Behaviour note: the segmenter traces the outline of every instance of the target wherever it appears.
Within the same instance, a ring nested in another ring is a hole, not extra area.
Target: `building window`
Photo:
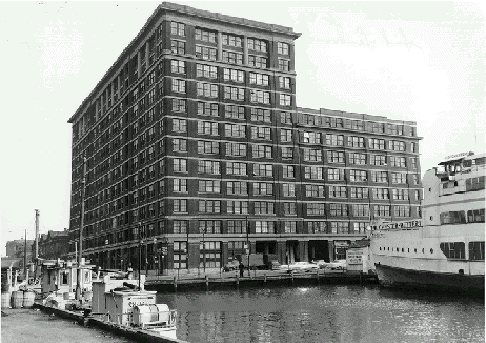
[[[253,139],[266,140],[270,140],[271,138],[271,129],[268,127],[257,127],[253,126],[249,129],[251,129],[251,138]]]
[[[344,181],[344,170],[340,168],[328,168],[328,180],[331,181]]]
[[[283,178],[295,178],[295,166],[291,165],[284,165],[282,166],[283,170]]]
[[[250,72],[249,74],[250,80],[250,84],[254,84],[264,86],[268,86],[269,84],[269,75],[256,73]]]
[[[227,51],[228,50],[223,50],[222,54],[222,58],[223,62],[233,64],[243,65],[243,54],[235,52]]]
[[[331,233],[334,234],[348,234],[349,232],[349,223],[347,222],[331,222]]]
[[[286,197],[294,197],[296,196],[295,189],[295,184],[289,183],[283,183],[282,186],[283,196]]]
[[[185,24],[181,23],[173,22],[171,22],[171,35],[174,35],[185,36]]]
[[[245,109],[243,106],[229,105],[225,105],[225,118],[235,119],[240,120],[244,120],[245,118]]]
[[[392,172],[391,175],[392,180],[392,184],[406,184],[407,180],[406,178],[407,174],[405,173],[398,173]]]
[[[218,200],[199,200],[199,213],[220,213],[221,207],[221,202]]]
[[[200,29],[196,28],[195,31],[195,39],[201,41],[212,43],[216,43],[216,32],[207,31]]]
[[[173,103],[173,111],[179,113],[185,113],[186,111],[186,100],[184,99],[172,99]]]
[[[348,213],[347,204],[330,204],[330,216],[334,216],[332,217],[339,216],[348,216]]]
[[[220,175],[220,162],[218,161],[203,160],[199,160],[198,163],[198,173],[201,174],[216,175]]]
[[[350,181],[353,182],[366,182],[367,180],[367,174],[366,170],[360,170],[350,169]]]
[[[297,233],[297,222],[295,221],[284,221],[284,232],[286,233],[290,233],[294,234]],[[295,203],[285,203],[289,205],[294,205],[294,211],[295,209]],[[286,214],[289,215],[295,215],[295,213],[293,214]],[[291,211],[291,207],[290,206],[289,211]],[[284,212],[285,214],[285,209]]]
[[[251,89],[250,90],[250,102],[256,103],[269,104],[270,104],[270,92],[261,90]]]
[[[196,76],[198,77],[202,77],[212,79],[216,79],[218,78],[218,74],[217,72],[218,70],[216,66],[207,65],[201,64],[196,64],[196,68],[197,72]]]
[[[307,203],[306,207],[306,211],[307,215],[318,216],[324,216],[325,214],[325,204],[323,203]]]
[[[395,200],[408,200],[409,198],[408,193],[408,189],[402,189],[404,188],[395,189],[397,188],[393,189],[392,190],[392,199]]]
[[[389,156],[389,161],[391,166],[393,167],[397,167],[406,168],[406,158],[404,157],[393,156]]]
[[[239,234],[246,233],[246,221],[239,220],[231,220],[227,222],[227,230],[228,234]],[[232,249],[239,249],[243,250],[243,242],[230,242],[232,241],[228,242],[228,253],[232,250],[233,257],[234,255],[234,250]]]
[[[290,78],[288,77],[284,77],[280,76],[279,79],[279,84],[281,89],[290,89]]]
[[[242,181],[229,181],[226,183],[227,195],[247,195],[247,183]]]
[[[313,180],[323,180],[323,167],[313,166],[305,166],[304,171],[304,175],[306,179]]]
[[[369,217],[369,205],[367,204],[351,204],[352,213],[353,217]]]
[[[285,94],[280,94],[280,105],[283,106],[291,106],[291,95]]]
[[[289,44],[280,42],[278,42],[277,46],[278,54],[281,55],[289,55]]]
[[[255,204],[255,215],[273,215],[274,213],[274,203],[272,202],[264,202],[256,201]]]
[[[390,199],[389,198],[389,192],[388,188],[373,188],[372,191],[373,199],[386,200]]]
[[[236,162],[226,162],[226,173],[227,175],[246,176],[247,174],[247,168],[246,163]]]
[[[175,132],[182,133],[186,133],[187,127],[187,121],[184,119],[178,119],[174,118],[173,121],[173,131]]]
[[[342,135],[326,134],[325,139],[326,137],[326,145],[339,146],[343,146],[344,144],[344,136]]]
[[[278,58],[279,69],[281,70],[288,71],[290,70],[289,66],[290,62],[289,60],[285,59]]]
[[[178,178],[174,179],[174,192],[187,192],[187,179],[181,179]]]
[[[253,38],[249,38],[248,37],[247,42],[248,49],[254,50],[262,52],[267,52],[267,42],[262,40],[260,40]]]
[[[181,93],[185,94],[186,90],[186,87],[185,80],[173,79],[172,80],[172,91],[177,93]]]
[[[218,127],[218,123],[216,122],[202,121],[198,121],[198,134],[200,135],[215,136],[219,136]]]
[[[309,185],[305,185],[306,195],[306,197],[311,198],[325,198],[324,186],[320,185],[313,185],[307,184]]]
[[[280,136],[281,142],[291,142],[292,140],[292,130],[290,129],[280,129]]]
[[[199,192],[202,193],[217,193],[219,194],[221,189],[220,184],[221,186],[221,181],[217,180],[199,180]]]
[[[199,58],[206,60],[216,61],[217,52],[217,48],[205,47],[207,46],[196,45],[196,57]]]
[[[181,41],[173,40],[171,40],[171,52],[175,54],[184,55],[185,53],[185,42]]]
[[[373,205],[374,215],[375,218],[382,217],[390,217],[390,206],[388,205]]]
[[[350,164],[359,165],[365,165],[366,163],[366,155],[364,154],[354,153],[350,153],[349,156],[349,162]]]
[[[238,47],[242,47],[242,41],[241,37],[232,35],[230,34],[222,34],[222,44],[224,45]]]
[[[304,161],[317,162],[323,161],[322,160],[322,150],[320,149],[316,149],[304,148]]]
[[[187,160],[185,159],[174,159],[174,172],[182,172],[186,173],[187,171]]]
[[[293,148],[291,147],[282,147],[281,150],[281,155],[282,159],[292,159],[293,157]]]
[[[365,148],[365,141],[363,137],[359,137],[349,136],[347,138],[347,143],[349,147]]]
[[[225,124],[225,137],[241,138],[245,138],[246,136],[245,129],[246,129],[245,125],[235,124]]]
[[[400,151],[405,151],[405,142],[401,141],[388,141],[388,148],[389,150]]]
[[[368,147],[369,149],[373,149],[384,150],[385,148],[385,140],[383,139],[377,139],[369,138],[368,141]]]
[[[246,156],[246,144],[242,143],[225,143],[226,145],[226,156],[229,156],[242,157]]]
[[[180,212],[187,212],[187,200],[185,199],[174,199],[174,211],[175,213]]]
[[[272,177],[272,165],[270,164],[253,164],[253,176],[262,177]]]
[[[308,221],[307,224],[308,232],[311,233],[317,234],[320,233],[326,234],[327,233],[327,229],[326,222],[320,221]]]
[[[394,205],[393,208],[395,217],[410,217],[410,206],[402,205]]]
[[[344,163],[344,152],[336,151],[327,151],[327,159],[328,163]]]
[[[218,97],[218,85],[212,84],[207,83],[197,82],[197,96],[211,97],[214,98]]]
[[[257,196],[271,196],[273,193],[273,184],[269,183],[260,182],[254,182],[252,185],[252,195]]]
[[[267,122],[271,122],[270,114],[270,110],[266,109],[256,108],[251,107],[251,121],[258,121]]]
[[[174,138],[173,141],[173,151],[176,152],[187,152],[187,141],[186,139]]]
[[[219,117],[218,104],[216,103],[202,102],[198,102],[198,110],[197,114],[199,115],[208,116]]]
[[[377,183],[387,183],[388,181],[388,175],[386,171],[381,171],[371,170],[371,181]]]
[[[261,68],[267,68],[267,58],[261,56],[249,55],[248,56],[248,65],[252,67]]]
[[[266,233],[271,234],[275,233],[275,229],[274,222],[264,221],[256,221],[255,223],[256,229],[256,233]]]
[[[347,198],[346,191],[346,187],[344,186],[328,186],[329,192],[329,197],[332,198]]]
[[[171,73],[180,74],[185,74],[185,61],[171,60]]]
[[[385,166],[387,165],[386,160],[386,156],[384,155],[370,155],[370,164],[372,165]]]
[[[252,157],[255,158],[264,158],[271,159],[272,157],[272,147],[273,146],[252,144]]]
[[[246,201],[227,201],[227,213],[232,214],[238,214],[247,215],[248,213],[248,202]]]
[[[224,88],[224,99],[243,101],[245,100],[244,89],[244,88],[226,86]]]
[[[209,141],[198,141],[198,154],[209,155],[214,155],[219,154],[219,142]]]

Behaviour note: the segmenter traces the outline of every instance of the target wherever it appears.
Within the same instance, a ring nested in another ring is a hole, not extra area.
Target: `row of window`
[[[440,248],[446,258],[450,259],[465,260],[466,256],[465,243],[463,242],[440,242]],[[484,260],[484,255],[485,251],[484,246],[484,241],[478,242],[469,242],[469,260]],[[391,247],[391,251],[400,252],[405,253],[405,248],[396,247],[394,251],[394,247]],[[390,251],[390,247],[379,247],[380,251]],[[434,251],[431,247],[428,252],[432,255]],[[414,253],[417,254],[418,252],[418,248],[413,248]],[[425,248],[422,248],[422,254],[426,254]],[[408,253],[410,253],[410,248],[406,248]]]
[[[485,208],[480,209],[475,209],[467,210],[467,216],[465,210],[455,211],[448,211],[440,213],[440,220],[441,224],[453,224],[476,223],[485,223]]]

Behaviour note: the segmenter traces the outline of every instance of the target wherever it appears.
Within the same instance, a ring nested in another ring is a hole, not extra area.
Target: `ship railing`
[[[121,324],[124,322],[128,325],[138,326],[142,328],[162,328],[171,329],[176,328],[177,320],[177,310],[169,310],[167,311],[149,311],[141,313],[136,314],[132,311],[133,312],[128,312],[116,314],[116,323]],[[146,322],[142,320],[142,317],[147,317],[152,318],[152,317],[165,318],[162,320],[157,320]],[[139,315],[138,316],[138,321],[139,325],[136,325],[135,316]],[[107,313],[108,319],[111,319],[111,316]],[[125,316],[126,320],[123,320]]]

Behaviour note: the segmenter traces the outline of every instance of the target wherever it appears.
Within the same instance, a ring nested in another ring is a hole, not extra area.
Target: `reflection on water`
[[[204,291],[158,294],[158,301],[167,303],[169,307],[178,309],[179,318],[177,334],[178,338],[192,342],[286,342],[460,342],[484,342],[484,299],[447,299],[442,296],[424,293],[414,293],[388,290],[373,286],[317,286],[313,287],[297,287]]]

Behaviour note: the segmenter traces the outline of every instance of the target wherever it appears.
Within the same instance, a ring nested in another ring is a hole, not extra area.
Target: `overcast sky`
[[[296,42],[297,105],[301,107],[338,109],[358,113],[381,115],[394,119],[418,121],[418,134],[424,138],[420,144],[422,172],[436,165],[446,155],[474,150],[478,153],[485,152],[485,71],[486,6],[480,3],[420,2],[323,2],[173,1],[182,4],[223,14],[292,27],[302,35]],[[30,240],[34,238],[35,208],[40,209],[40,231],[61,230],[69,225],[72,127],[67,121],[128,44],[137,34],[159,2],[38,2],[0,2],[1,59],[0,72],[2,83],[2,114],[0,137],[2,159],[0,197],[1,256],[5,255],[5,241],[22,238],[25,227]]]

